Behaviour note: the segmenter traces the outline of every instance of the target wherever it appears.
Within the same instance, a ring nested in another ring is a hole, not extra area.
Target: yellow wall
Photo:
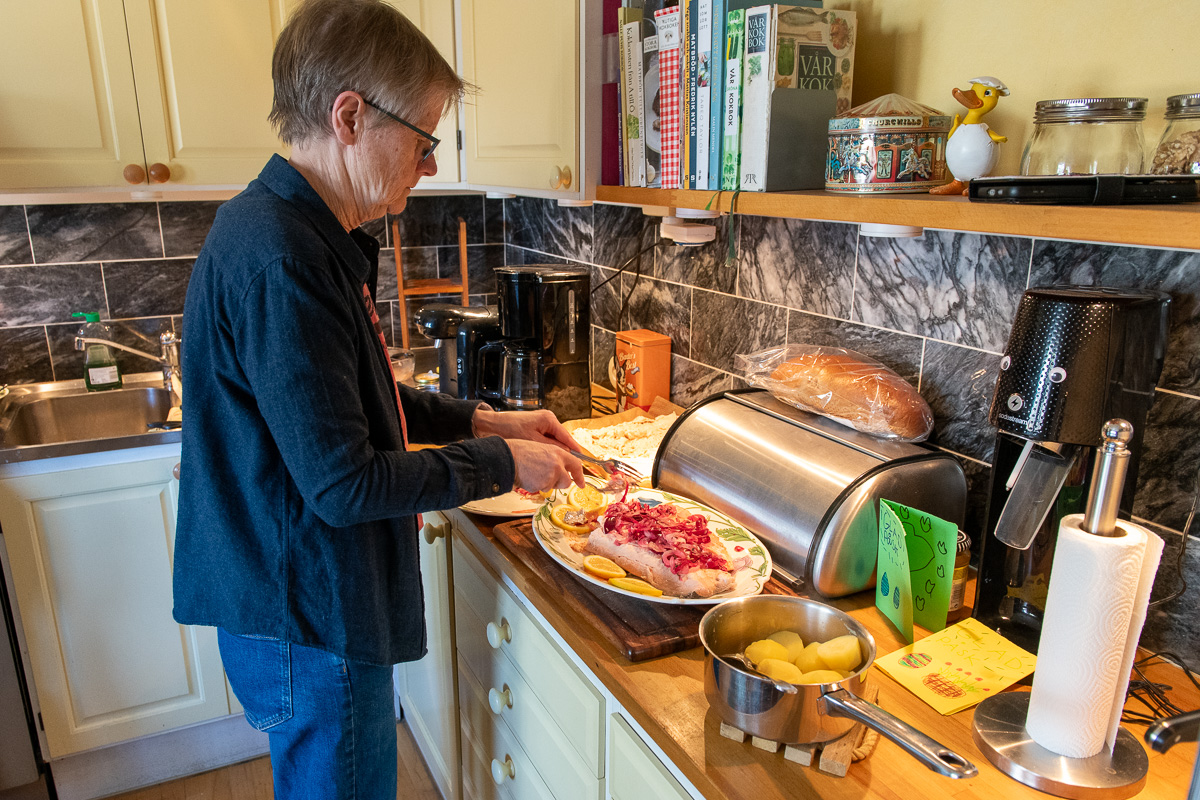
[[[1200,0],[992,0],[826,0],[825,7],[855,10],[859,24],[852,100],[857,105],[893,91],[951,114],[965,112],[949,93],[953,87],[968,88],[967,80],[980,74],[996,76],[1012,91],[986,119],[990,127],[1010,140],[1002,149],[997,174],[1017,174],[1022,150],[1032,131],[1032,117],[1037,100],[1093,96],[1136,96],[1149,98],[1145,130],[1148,150],[1153,150],[1162,131],[1166,97],[1176,94],[1200,92]]]

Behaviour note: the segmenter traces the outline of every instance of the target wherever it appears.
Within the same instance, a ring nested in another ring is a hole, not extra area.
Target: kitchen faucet
[[[159,364],[162,368],[164,388],[170,393],[172,406],[182,406],[182,378],[180,354],[180,339],[172,330],[160,334],[161,355],[157,356],[107,339],[76,336],[74,342],[75,350],[82,351],[90,344],[102,344],[132,353]]]

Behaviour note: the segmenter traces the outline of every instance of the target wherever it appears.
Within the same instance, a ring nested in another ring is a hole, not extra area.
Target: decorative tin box
[[[829,121],[829,145],[827,157],[825,190],[846,193],[907,193],[926,192],[951,180],[945,161],[945,148],[952,120],[942,112],[893,93],[878,98]]]

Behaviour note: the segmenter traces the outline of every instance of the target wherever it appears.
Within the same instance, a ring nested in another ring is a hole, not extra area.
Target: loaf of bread
[[[932,430],[933,418],[928,405],[912,385],[883,365],[844,349],[812,347],[810,351],[792,355],[777,366],[761,384],[780,399],[802,409],[827,416],[865,433],[910,441],[924,440]]]

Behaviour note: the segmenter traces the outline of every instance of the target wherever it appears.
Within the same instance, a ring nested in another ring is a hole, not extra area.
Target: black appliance
[[[1117,417],[1133,424],[1130,460],[1118,515],[1127,519],[1132,508],[1144,427],[1162,366],[1166,344],[1169,296],[1160,292],[1096,287],[1055,286],[1027,290],[1022,297],[1002,360],[988,419],[998,430],[993,459],[986,528],[981,552],[973,616],[1032,653],[1038,644],[1058,529],[1062,516],[1083,512],[1092,476],[1092,464],[1104,422]]]
[[[481,347],[480,394],[512,409],[547,408],[554,412],[560,421],[590,417],[591,410],[589,354],[590,350],[590,273],[588,269],[546,265],[496,267],[497,293],[501,340]]]
[[[423,305],[413,317],[423,335],[435,342],[438,353],[439,391],[461,399],[484,399],[494,406],[498,403],[482,396],[479,391],[480,383],[485,381],[493,386],[498,379],[498,362],[493,362],[489,367],[495,374],[484,374],[488,368],[480,361],[480,350],[487,344],[500,339],[499,315],[496,306],[468,307],[443,303]]]

